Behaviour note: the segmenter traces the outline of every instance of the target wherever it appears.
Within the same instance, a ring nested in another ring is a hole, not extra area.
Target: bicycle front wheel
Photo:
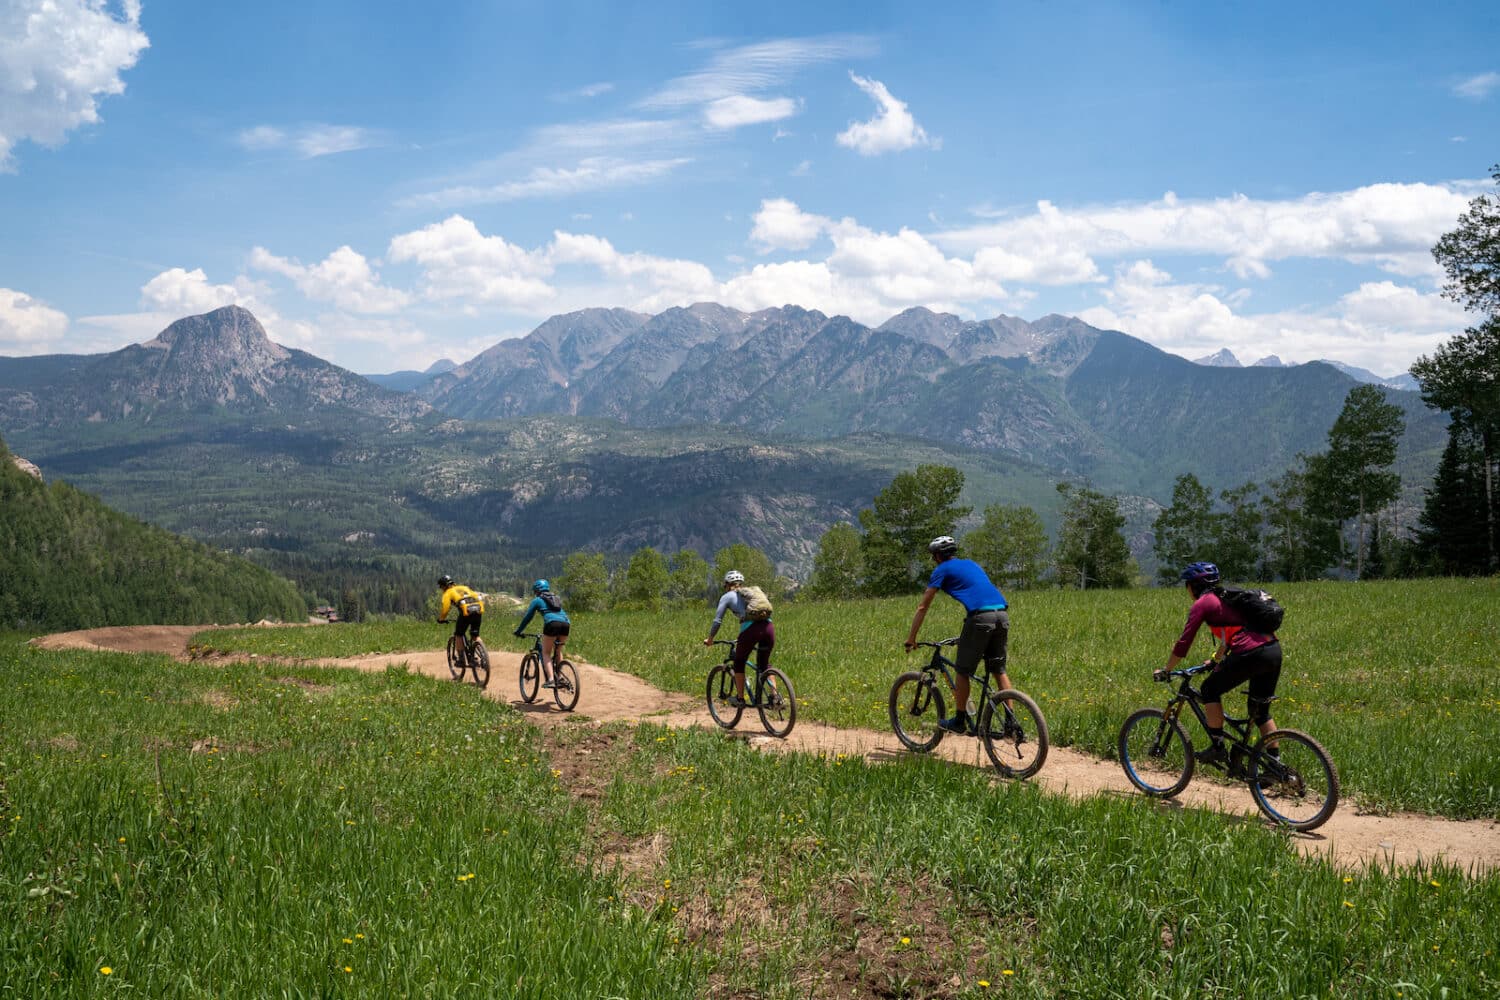
[[[987,700],[979,723],[981,739],[990,761],[1003,776],[1022,781],[1036,774],[1045,763],[1049,746],[1049,736],[1046,721],[1035,701],[1022,692],[1014,689],[1006,689],[996,693]]]
[[[767,667],[761,674],[758,687],[759,698],[757,708],[762,724],[770,735],[780,738],[787,737],[795,725],[797,713],[794,690],[788,677],[780,669]]]
[[[482,689],[487,687],[490,676],[490,660],[488,651],[481,639],[476,638],[470,651],[470,664],[475,685]]]
[[[1249,783],[1253,798],[1261,812],[1273,821],[1299,831],[1310,831],[1322,825],[1333,815],[1338,803],[1340,787],[1338,775],[1328,754],[1316,740],[1304,733],[1289,729],[1280,729],[1263,738],[1250,760]]]
[[[461,640],[456,636],[450,636],[446,648],[447,661],[452,679],[456,681],[462,679],[465,670]]]
[[[729,730],[738,724],[744,707],[732,702],[736,694],[734,675],[728,664],[720,664],[709,671],[707,682],[707,700],[709,713],[717,725]]]
[[[888,714],[895,735],[908,750],[919,753],[931,751],[938,745],[944,734],[937,724],[945,715],[945,706],[941,691],[933,676],[922,671],[912,671],[901,674],[892,685],[888,701]]]
[[[1128,779],[1139,790],[1154,797],[1169,798],[1181,792],[1191,780],[1196,760],[1189,739],[1178,721],[1168,719],[1162,709],[1145,708],[1131,715],[1122,726],[1117,744],[1120,761]]]
[[[521,698],[527,704],[533,703],[536,699],[540,683],[539,658],[533,653],[528,653],[523,656],[519,672],[519,683]]]
[[[562,711],[572,711],[577,704],[580,694],[579,678],[573,664],[565,659],[554,664],[553,675],[554,686],[553,692],[556,703]]]

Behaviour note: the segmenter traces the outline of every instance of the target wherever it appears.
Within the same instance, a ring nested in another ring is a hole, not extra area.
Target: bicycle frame
[[[943,655],[941,643],[922,643],[934,647],[930,663],[924,669],[923,673],[942,676],[950,694],[956,699],[956,663]],[[971,700],[981,706],[988,703],[991,691],[991,675],[988,664],[984,662],[981,672],[974,675],[971,679]],[[978,720],[973,714],[967,714],[971,731],[977,731]],[[1005,704],[1004,708],[1008,721],[1014,721],[1010,706]],[[968,713],[968,706],[955,706],[955,711],[961,710]],[[978,683],[978,691],[974,689],[974,683]]]
[[[765,680],[765,672],[758,665],[752,666],[747,661],[746,666],[745,693],[748,700],[747,707],[759,707]],[[732,648],[737,645],[736,641],[714,639],[714,645],[723,645]],[[733,656],[727,656],[720,665],[725,666],[733,670]],[[754,678],[754,686],[752,695],[752,671]]]
[[[1202,692],[1191,685],[1192,672],[1181,671],[1181,682],[1177,691],[1169,702],[1164,714],[1169,723],[1177,721],[1180,717],[1183,704],[1188,704],[1206,734],[1208,727],[1206,715],[1202,708]],[[1232,748],[1240,750],[1251,757],[1262,758],[1263,754],[1259,748],[1264,738],[1257,728],[1252,742],[1252,721],[1250,716],[1234,717],[1225,712],[1224,719],[1227,741]]]

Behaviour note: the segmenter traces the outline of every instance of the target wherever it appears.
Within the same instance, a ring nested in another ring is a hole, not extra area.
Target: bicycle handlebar
[[[954,645],[959,642],[959,637],[953,637],[936,642],[920,641],[915,644],[919,647],[930,647],[935,649]]]
[[[1212,660],[1191,667],[1175,669],[1169,672],[1164,669],[1153,670],[1153,680],[1161,682],[1180,677],[1190,678],[1212,667]]]
[[[721,645],[733,647],[738,643],[734,640],[723,640],[715,639],[713,641],[713,645]]]

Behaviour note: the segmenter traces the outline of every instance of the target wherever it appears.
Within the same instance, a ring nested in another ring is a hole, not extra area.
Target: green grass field
[[[1347,872],[1296,856],[1273,831],[1203,811],[1165,812],[1131,799],[1075,801],[1020,784],[993,785],[986,771],[912,757],[895,766],[756,752],[717,733],[565,724],[545,734],[471,688],[394,671],[376,675],[276,665],[186,666],[157,657],[33,651],[7,640],[0,662],[0,996],[239,996],[794,997],[809,996],[1487,996],[1500,987],[1500,875],[1474,879],[1445,867]]]
[[[1413,810],[1460,818],[1500,816],[1500,592],[1500,579],[1280,585],[1274,589],[1289,611],[1282,633],[1285,662],[1275,713],[1278,723],[1308,731],[1330,751],[1348,794],[1367,810]],[[1013,595],[1010,671],[1013,682],[1039,700],[1055,742],[1111,757],[1119,726],[1134,707],[1166,703],[1166,687],[1150,681],[1150,670],[1162,664],[1185,619],[1187,601],[1177,588],[1122,591],[1039,591]],[[901,650],[916,598],[839,603],[790,603],[778,608],[776,663],[794,679],[803,717],[839,725],[887,729],[886,698],[893,677],[923,660]],[[576,615],[570,649],[589,660],[636,674],[661,687],[701,697],[704,677],[717,656],[700,645],[712,615],[707,608]],[[407,621],[331,628],[216,632],[201,639],[219,648],[290,656],[322,656],[441,647],[445,633],[430,624]],[[956,635],[961,620],[957,603],[940,596],[923,630],[924,639]],[[484,632],[491,647],[526,648],[509,634],[515,618],[491,615]],[[1206,657],[1211,649],[1204,629],[1192,654]],[[1243,714],[1243,701],[1233,694],[1226,703],[1232,714]]]

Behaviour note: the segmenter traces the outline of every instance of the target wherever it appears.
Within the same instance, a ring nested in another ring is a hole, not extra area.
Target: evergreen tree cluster
[[[308,607],[291,583],[252,563],[128,517],[64,483],[43,484],[14,466],[4,442],[0,442],[0,627],[61,630],[144,623],[173,624],[252,622],[265,618],[304,621]]]

